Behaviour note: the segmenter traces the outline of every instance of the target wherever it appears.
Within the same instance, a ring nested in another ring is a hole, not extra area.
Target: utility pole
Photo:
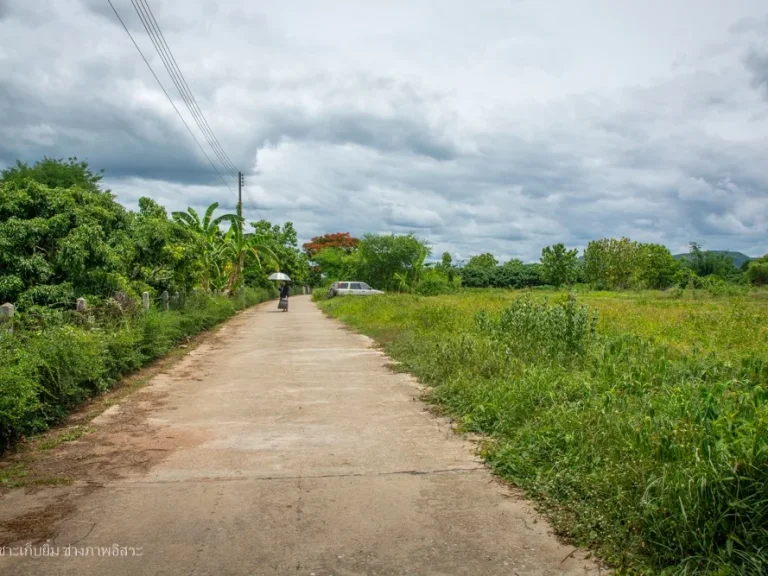
[[[238,172],[238,196],[237,215],[239,219],[240,232],[243,233],[242,203],[242,189],[244,182],[244,178],[242,172]]]

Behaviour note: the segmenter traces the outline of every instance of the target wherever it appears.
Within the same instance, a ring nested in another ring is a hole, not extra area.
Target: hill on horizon
[[[735,251],[715,250],[706,250],[702,252],[719,255],[723,255],[732,259],[733,264],[736,268],[740,268],[745,262],[755,259],[740,252]],[[689,260],[693,257],[691,253],[674,254],[673,257],[677,260],[684,259]]]

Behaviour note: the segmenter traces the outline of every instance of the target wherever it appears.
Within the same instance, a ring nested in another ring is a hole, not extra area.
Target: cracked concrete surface
[[[583,552],[559,543],[529,504],[493,478],[475,454],[474,444],[454,434],[447,420],[432,415],[418,398],[421,390],[409,376],[387,370],[388,359],[361,336],[324,317],[307,298],[293,298],[289,314],[276,313],[273,302],[242,313],[172,369],[156,377],[139,401],[148,438],[163,439],[150,461],[127,462],[119,477],[86,486],[85,482],[28,493],[18,490],[5,496],[0,506],[32,513],[63,502],[67,505],[46,536],[52,546],[94,547],[87,556],[48,558],[0,557],[0,574],[83,575],[189,574],[424,575],[582,575],[599,569]],[[141,548],[141,556],[99,557],[95,548],[115,545]],[[106,427],[120,419],[123,410],[114,408],[93,423]],[[151,404],[153,394],[164,401]]]

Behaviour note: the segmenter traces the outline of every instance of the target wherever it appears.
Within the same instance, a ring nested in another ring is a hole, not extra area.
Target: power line
[[[107,0],[110,6],[126,32],[137,50],[170,103],[207,160],[227,188],[234,194],[234,192],[205,151],[202,146],[181,114],[166,90],[138,45],[114,6],[111,0]]]
[[[179,67],[149,6],[147,0],[131,0],[134,7],[145,29],[187,108],[194,119],[198,127],[223,166],[237,179],[238,170],[226,153],[213,132],[189,87],[184,76]]]
[[[148,3],[148,0],[143,0],[143,3],[147,10],[151,19],[170,58],[181,81],[199,114],[199,115],[220,152],[226,161],[226,166],[232,171],[236,173],[239,171],[226,153],[213,132],[189,87],[184,76],[171,51]]]

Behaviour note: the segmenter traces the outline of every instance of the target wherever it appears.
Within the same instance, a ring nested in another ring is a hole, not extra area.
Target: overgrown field
[[[758,292],[742,297],[713,297],[697,293],[585,293],[574,297],[564,293],[480,291],[428,298],[407,295],[364,298],[337,298],[320,304],[325,311],[378,340],[404,367],[432,387],[431,398],[460,422],[464,430],[485,433],[490,439],[484,454],[498,474],[520,486],[539,501],[559,531],[572,537],[576,543],[594,548],[604,560],[628,574],[768,574],[768,297]]]
[[[37,433],[63,418],[69,411],[88,397],[106,390],[121,377],[165,354],[176,344],[185,338],[212,327],[233,315],[238,310],[274,297],[273,290],[249,288],[234,298],[216,297],[204,294],[191,297],[175,310],[161,311],[152,308],[146,313],[127,314],[108,302],[93,310],[92,318],[72,312],[37,319],[27,315],[12,334],[0,329],[0,453],[21,436]]]

